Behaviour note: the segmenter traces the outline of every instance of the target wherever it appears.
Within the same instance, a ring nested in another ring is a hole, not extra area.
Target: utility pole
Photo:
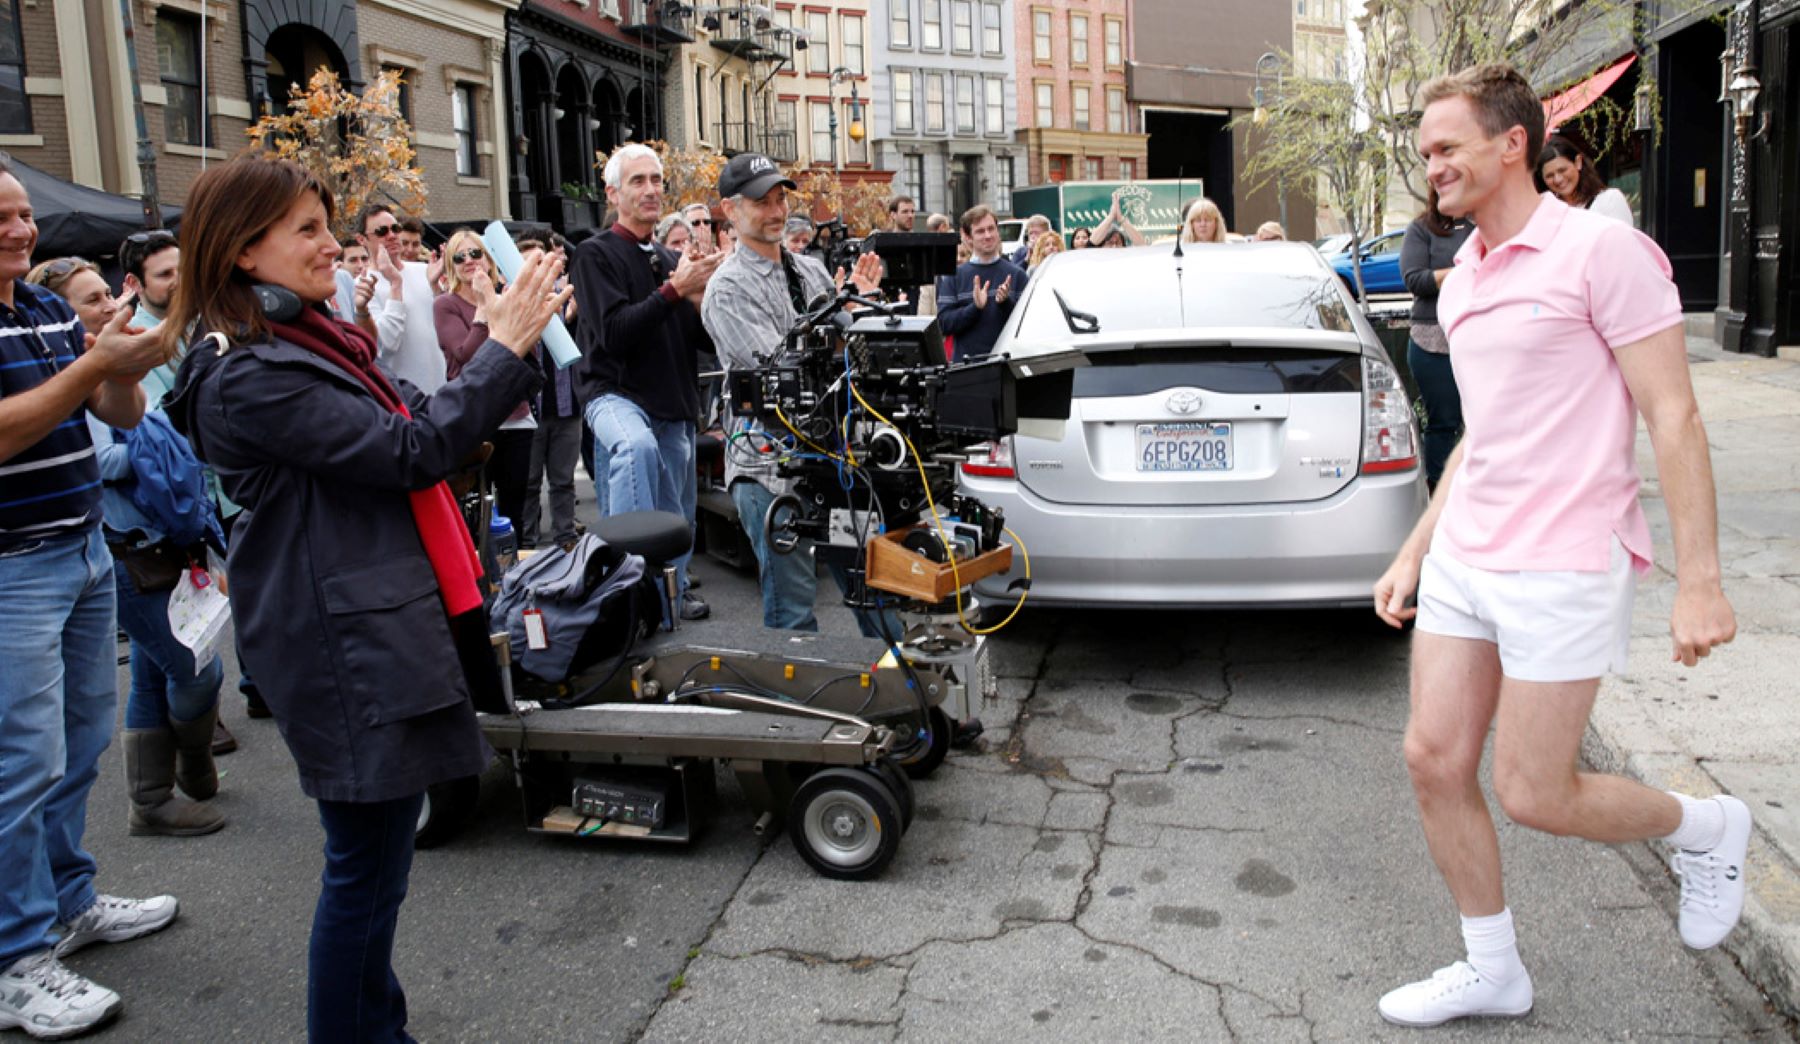
[[[157,179],[157,162],[155,146],[149,136],[139,78],[136,35],[130,0],[119,0],[125,39],[128,68],[136,117],[137,143],[136,156],[143,187],[141,200],[145,229],[157,229],[162,227]],[[203,118],[205,102],[204,95],[201,100]]]

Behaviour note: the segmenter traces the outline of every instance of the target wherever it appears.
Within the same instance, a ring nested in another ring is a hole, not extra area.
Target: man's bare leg
[[[1494,780],[1496,793],[1505,813],[1518,824],[1554,835],[1579,837],[1602,843],[1618,843],[1667,837],[1681,824],[1682,804],[1673,796],[1621,777],[1581,771],[1579,764],[1580,747],[1599,686],[1599,679],[1541,684],[1505,678],[1501,685],[1494,746]]]
[[[1497,835],[1477,777],[1485,740],[1500,699],[1502,676],[1496,645],[1489,642],[1414,631],[1412,660],[1411,713],[1403,746],[1430,851],[1462,914],[1468,918],[1496,915],[1505,908]]]

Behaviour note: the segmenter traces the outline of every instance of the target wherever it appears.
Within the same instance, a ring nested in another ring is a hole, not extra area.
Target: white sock
[[[1720,802],[1712,799],[1697,799],[1670,790],[1669,794],[1680,802],[1682,810],[1681,822],[1675,831],[1662,839],[1677,848],[1695,852],[1704,852],[1716,847],[1722,840],[1725,827],[1724,810]]]
[[[1497,914],[1483,917],[1461,917],[1462,930],[1468,954],[1468,962],[1483,978],[1496,983],[1507,983],[1524,970],[1517,951],[1515,932],[1510,907]]]

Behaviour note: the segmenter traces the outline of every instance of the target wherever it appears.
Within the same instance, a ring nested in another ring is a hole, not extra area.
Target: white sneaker
[[[1431,978],[1400,987],[1383,996],[1378,1005],[1381,1016],[1389,1022],[1403,1026],[1430,1027],[1458,1018],[1476,1016],[1518,1017],[1529,1014],[1533,1005],[1533,988],[1529,974],[1523,971],[1513,980],[1502,985],[1484,979],[1467,962],[1459,961],[1434,973]]]
[[[80,1035],[106,1023],[122,1010],[122,1000],[117,994],[70,971],[59,962],[52,951],[46,950],[17,960],[0,975],[0,1029],[17,1028],[38,1039],[60,1039]]]
[[[126,899],[100,894],[89,908],[64,927],[62,936],[55,946],[55,954],[59,959],[96,942],[119,942],[143,936],[162,929],[174,920],[178,912],[178,902],[174,897],[165,895],[144,899]]]
[[[1709,949],[1721,943],[1737,923],[1741,915],[1745,888],[1743,868],[1752,821],[1746,805],[1739,799],[1728,796],[1713,797],[1723,808],[1725,825],[1722,840],[1713,848],[1704,852],[1677,850],[1671,858],[1672,871],[1681,879],[1681,896],[1678,921],[1680,936],[1686,945],[1695,949]]]

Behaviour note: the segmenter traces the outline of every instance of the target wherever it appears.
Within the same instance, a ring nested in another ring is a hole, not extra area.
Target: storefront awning
[[[1628,54],[1580,83],[1551,97],[1543,102],[1546,118],[1547,129],[1552,129],[1574,117],[1593,104],[1612,87],[1637,59],[1636,54]]]

